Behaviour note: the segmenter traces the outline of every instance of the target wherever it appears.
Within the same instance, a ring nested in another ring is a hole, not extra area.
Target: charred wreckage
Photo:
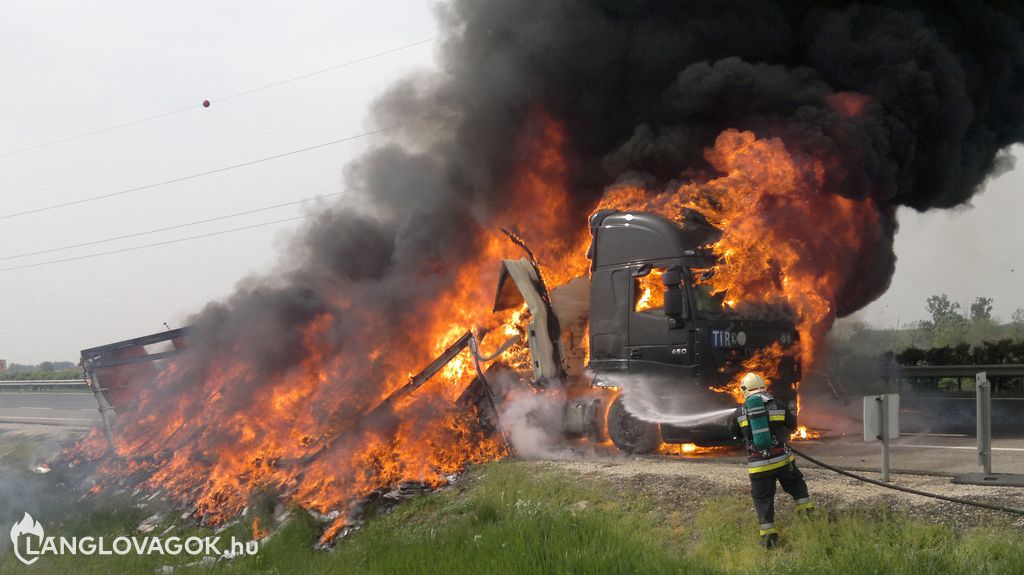
[[[499,416],[508,387],[493,384],[511,378],[535,391],[558,388],[563,402],[563,433],[568,437],[611,442],[626,453],[651,453],[663,443],[709,446],[732,444],[727,415],[686,424],[639,418],[627,409],[621,391],[640,379],[664,411],[678,413],[735,407],[736,401],[725,389],[743,370],[743,361],[773,345],[786,351],[796,343],[799,335],[792,321],[780,315],[747,317],[732,309],[699,280],[712,273],[717,260],[707,248],[721,233],[697,212],[689,211],[681,225],[651,213],[601,210],[590,217],[590,274],[549,290],[531,250],[513,234],[507,233],[529,257],[502,260],[493,311],[525,309],[525,338],[514,334],[489,355],[481,355],[479,344],[484,334],[465,333],[400,389],[391,394],[378,409],[412,393],[468,348],[472,353],[477,376],[458,401],[476,405],[484,430],[502,434]],[[114,450],[118,410],[130,409],[141,388],[156,378],[162,363],[187,349],[190,328],[182,328],[82,350],[80,360],[99,407],[106,440]],[[773,392],[781,401],[793,401],[800,376],[799,360],[785,356],[773,381]],[[501,357],[518,343],[529,356],[515,368]]]

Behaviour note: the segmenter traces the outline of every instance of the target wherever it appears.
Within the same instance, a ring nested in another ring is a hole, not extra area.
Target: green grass
[[[758,547],[747,518],[751,512],[748,503],[735,499],[716,499],[707,503],[697,518],[695,528],[700,541],[691,548],[692,555],[708,562],[717,561],[730,573],[750,573],[759,571],[763,565],[771,574],[801,573],[912,574],[929,575],[933,574],[1024,573],[1024,544],[1021,531],[1006,527],[959,531],[949,526],[929,523],[893,513],[881,505],[871,508],[845,511],[829,515],[823,512],[809,519],[799,518],[783,511],[776,521],[782,527],[783,547],[769,553]]]
[[[277,573],[440,573],[444,574],[621,573],[912,573],[1024,573],[1024,548],[1020,530],[1006,526],[965,531],[903,517],[876,507],[800,519],[788,511],[792,506],[780,499],[779,524],[785,544],[772,553],[760,548],[750,498],[743,494],[692,494],[701,499],[696,514],[679,512],[688,502],[668,502],[651,487],[565,475],[534,463],[504,462],[474,468],[458,486],[437,494],[416,498],[376,517],[329,552],[312,549],[320,528],[304,513],[296,512],[296,519],[278,531],[257,556],[176,572]],[[181,563],[164,557],[117,557],[44,558],[31,569],[41,573],[152,573],[159,565]],[[148,512],[117,506],[113,500],[93,500],[74,514],[56,533],[85,532],[115,534],[134,527]],[[0,558],[0,572],[23,573],[27,570],[10,557]],[[248,534],[251,518],[221,535]]]

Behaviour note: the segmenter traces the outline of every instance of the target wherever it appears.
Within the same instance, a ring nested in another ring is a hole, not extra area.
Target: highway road
[[[973,473],[980,473],[982,469],[977,460],[976,440],[973,436],[937,435],[902,436],[891,444],[890,465],[893,472],[904,472],[948,475],[952,476]],[[864,442],[861,436],[848,436],[821,441],[795,442],[795,447],[829,464],[848,469],[879,470],[881,463],[881,447],[879,442]],[[1003,473],[1024,474],[1024,439],[1014,438],[997,438],[993,440],[992,472]]]
[[[94,397],[90,393],[70,392],[5,392],[0,393],[0,423],[8,424],[41,425],[86,428],[99,421],[100,417]]]
[[[0,397],[0,431],[22,432],[64,435],[79,432],[97,423],[100,419],[93,396],[88,393],[58,392],[1,392]],[[934,434],[930,435],[905,435],[892,442],[891,467],[894,473],[901,472],[952,475],[979,472],[975,439],[971,436]],[[849,469],[878,470],[880,465],[880,445],[876,442],[866,442],[858,435],[833,435],[821,440],[794,443],[796,447],[828,463]],[[1000,473],[1024,474],[1024,438],[997,438],[993,440],[993,471]],[[731,453],[715,455],[714,459],[742,463],[743,455],[736,451]],[[620,455],[608,453],[612,458]]]

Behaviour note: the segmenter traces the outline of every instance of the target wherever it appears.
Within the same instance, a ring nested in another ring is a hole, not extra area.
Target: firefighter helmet
[[[759,374],[755,372],[747,372],[742,378],[740,382],[740,388],[744,394],[744,398],[750,396],[751,394],[765,391],[766,387],[765,379]]]

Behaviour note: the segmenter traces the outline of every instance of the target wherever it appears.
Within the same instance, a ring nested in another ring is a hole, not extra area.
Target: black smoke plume
[[[581,219],[607,185],[630,173],[663,182],[706,167],[703,151],[723,129],[734,128],[782,138],[791,149],[844,160],[827,172],[826,190],[852,198],[872,198],[895,234],[895,207],[948,208],[966,203],[990,175],[1008,166],[1007,146],[1024,139],[1024,4],[1017,2],[838,2],[690,1],[458,1],[439,10],[444,37],[439,76],[409,79],[382,98],[377,112],[388,121],[405,121],[436,114],[453,123],[444,129],[428,121],[419,131],[419,141],[435,140],[415,153],[391,148],[371,154],[349,173],[383,212],[397,233],[381,238],[370,254],[389,263],[375,270],[409,270],[436,263],[446,266],[464,255],[454,248],[467,235],[488,227],[488,215],[500,209],[515,162],[513,146],[535,110],[542,110],[565,125],[573,195]],[[853,313],[886,290],[895,264],[890,234],[874,253],[864,255],[864,273],[839,301],[839,315]],[[308,254],[317,261],[349,249],[342,238]],[[322,240],[324,231],[314,230],[311,236]]]

